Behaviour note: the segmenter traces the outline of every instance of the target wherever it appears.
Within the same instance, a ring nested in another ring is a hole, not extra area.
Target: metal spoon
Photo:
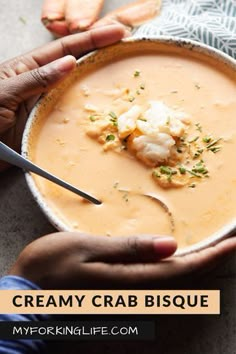
[[[119,188],[118,191],[123,193],[127,193],[133,195],[144,197],[148,198],[159,205],[169,217],[171,232],[174,232],[175,228],[175,223],[173,215],[166,203],[162,201],[159,197],[154,194],[146,193],[142,193],[133,191],[126,189]]]
[[[39,167],[23,157],[12,149],[8,147],[8,146],[1,142],[0,143],[0,160],[2,160],[16,166],[28,171],[32,172],[42,177],[47,179],[56,184],[68,190],[97,205],[103,204],[102,203],[102,202],[90,195],[80,190],[64,181],[44,170]]]

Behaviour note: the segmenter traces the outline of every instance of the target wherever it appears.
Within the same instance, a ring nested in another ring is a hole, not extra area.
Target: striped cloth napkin
[[[134,37],[154,37],[157,35],[168,35],[191,39],[197,41],[203,42],[207,44],[223,51],[236,59],[236,0],[163,0],[163,4],[161,13],[158,17],[137,29]]]

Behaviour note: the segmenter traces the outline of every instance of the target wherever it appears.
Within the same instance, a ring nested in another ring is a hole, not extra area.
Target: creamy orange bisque
[[[191,245],[211,235],[233,219],[236,214],[236,165],[234,158],[236,147],[236,83],[234,75],[219,66],[213,65],[213,61],[202,60],[196,54],[188,55],[184,53],[151,53],[130,55],[98,67],[79,78],[62,94],[47,117],[40,121],[35,135],[31,157],[38,165],[95,196],[103,202],[99,207],[82,200],[77,196],[39,177],[35,177],[37,185],[49,205],[63,222],[72,229],[91,234],[113,236],[121,235],[148,234],[159,235],[172,234],[177,240],[180,247]],[[156,197],[158,201],[142,196],[148,194]]]

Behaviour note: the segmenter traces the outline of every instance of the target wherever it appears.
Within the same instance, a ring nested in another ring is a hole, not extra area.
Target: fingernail
[[[50,76],[52,79],[52,81],[56,81],[62,78],[74,69],[76,65],[76,59],[72,56],[69,55],[52,62],[44,67],[44,71],[46,71],[46,74]]]
[[[69,55],[64,57],[63,57],[52,63],[52,64],[54,68],[55,69],[63,74],[71,71],[75,68],[76,64],[76,60],[73,56]]]
[[[154,253],[155,251],[156,255],[162,258],[168,257],[175,253],[175,252],[177,248],[177,243],[175,239],[173,237],[169,236],[162,236],[155,238],[153,241]]]

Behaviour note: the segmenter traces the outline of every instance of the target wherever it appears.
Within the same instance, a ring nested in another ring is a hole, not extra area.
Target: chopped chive
[[[202,155],[198,152],[196,152],[193,157],[193,159],[196,159],[200,157],[198,156]]]
[[[117,115],[112,111],[110,111],[109,114],[110,117],[114,119],[117,119]]]
[[[136,97],[132,96],[130,97],[129,98],[129,102],[133,102],[135,99],[135,98]]]
[[[196,162],[196,166],[202,166],[204,162],[205,161],[201,160],[197,163]]]
[[[113,126],[117,127],[118,125],[117,118],[114,112],[110,112],[109,115],[111,117],[110,121],[111,121]]]
[[[140,71],[138,70],[137,69],[134,73],[134,77],[139,77],[140,75]]]
[[[124,202],[128,202],[129,201],[128,197],[128,193],[126,193],[121,197],[126,201]]]
[[[190,170],[186,169],[187,172],[192,175],[196,177],[201,178],[201,175],[198,174],[192,170]]]
[[[107,142],[114,141],[115,140],[115,136],[112,134],[110,134],[106,136],[106,140]]]
[[[178,153],[182,153],[183,152],[181,148],[178,147],[177,150]]]
[[[172,171],[171,168],[170,168],[166,166],[160,166],[160,172],[163,174],[171,174]]]
[[[196,142],[199,138],[199,136],[198,136],[194,138],[187,142],[191,143]]]
[[[139,90],[137,90],[136,93],[138,95],[140,95],[141,94]]]
[[[137,119],[145,122],[147,122],[147,119],[143,118],[144,117],[140,117]]]
[[[186,168],[182,166],[179,167],[179,171],[181,174],[185,174],[186,172]]]
[[[196,126],[196,130],[199,130],[197,131],[202,132],[202,128],[200,124],[201,123],[196,123],[195,126]]]
[[[95,122],[96,120],[95,116],[91,115],[89,118],[91,122]]]
[[[195,87],[198,89],[202,88],[201,87],[198,83],[195,83]]]
[[[144,83],[140,85],[140,89],[143,90],[145,89],[145,84]]]
[[[203,166],[196,166],[192,168],[192,171],[196,173],[199,173],[204,174],[208,173],[208,170]]]
[[[119,182],[115,182],[117,183],[114,183],[113,188],[116,189],[117,189],[117,188],[119,184]]]
[[[170,167],[166,166],[160,166],[160,170],[161,174],[163,174],[167,175],[167,179],[170,183],[172,180],[172,176],[178,173],[177,172],[176,170],[172,170]]]
[[[217,139],[211,142],[211,143],[206,146],[207,151],[209,149],[218,143],[221,139],[220,137],[219,139]]]
[[[195,188],[196,186],[196,184],[194,183],[191,184],[187,187],[191,188]]]
[[[215,146],[209,149],[211,150],[209,151],[213,151],[211,152],[216,153],[220,151],[221,149],[221,147],[219,146]]]
[[[202,141],[205,143],[210,143],[212,139],[210,136],[206,136],[202,138]]]

